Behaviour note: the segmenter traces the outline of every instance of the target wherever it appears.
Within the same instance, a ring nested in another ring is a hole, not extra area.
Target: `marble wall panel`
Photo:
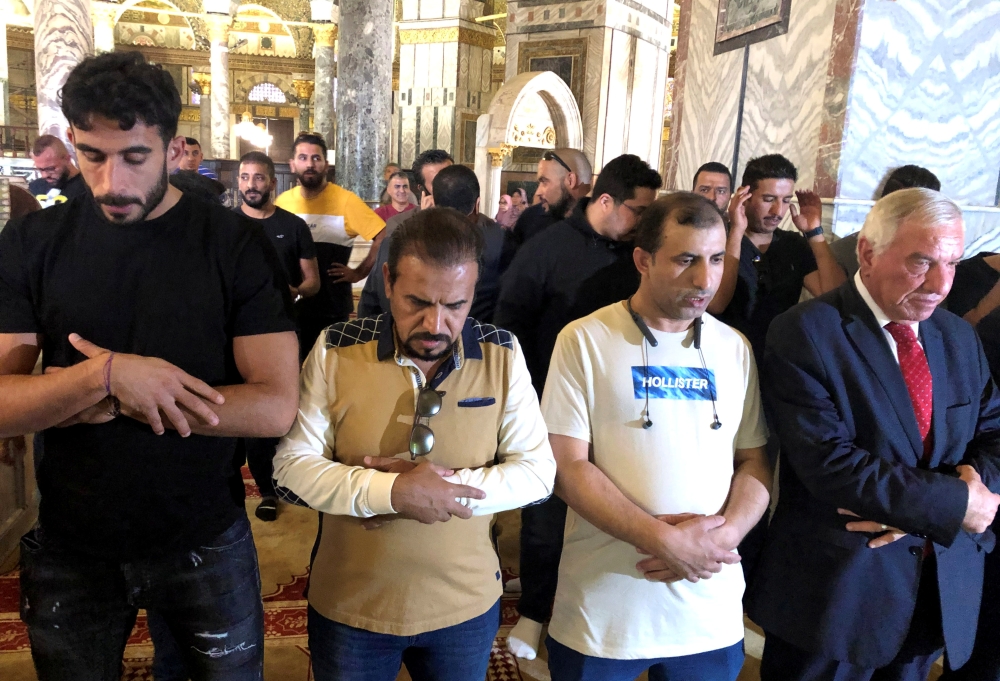
[[[870,0],[865,7],[859,41],[856,69],[851,85],[840,167],[841,197],[869,198],[889,170],[904,164],[916,164],[929,168],[942,180],[942,190],[963,204],[996,206],[1000,168],[1000,4],[994,0],[901,0],[897,2]]]
[[[469,50],[469,83],[468,87],[471,91],[475,92],[479,91],[482,80],[482,69],[483,65],[482,56],[483,49],[472,45]]]
[[[603,50],[606,35],[610,36],[610,29],[599,28],[581,31],[582,36],[587,40],[587,51],[588,57],[584,81],[584,98],[581,108],[581,116],[584,134],[584,154],[592,163],[595,171],[604,165],[597,160],[598,131],[601,127],[604,119],[602,78],[606,77]]]
[[[691,0],[691,14],[683,98],[683,116],[672,133],[679,137],[675,179],[675,186],[680,189],[690,189],[691,179],[699,166],[708,161],[718,161],[730,166],[733,157],[742,70],[743,51],[736,50],[713,56],[715,31],[718,2],[714,0]]]
[[[770,153],[782,153],[798,167],[800,187],[812,187],[814,183],[820,125],[822,114],[836,0],[811,0],[811,2],[792,2],[788,33],[750,46],[748,71],[738,166],[735,176],[740,177],[748,161],[754,157]]]
[[[634,63],[630,91],[630,105],[625,129],[621,133],[625,142],[624,147],[628,153],[635,154],[648,161],[652,132],[652,122],[654,109],[662,110],[662,97],[659,108],[654,104],[656,79],[658,70],[658,59],[660,50],[643,40],[635,40]]]
[[[677,178],[680,137],[677,132],[680,128],[684,112],[685,74],[687,68],[689,39],[691,20],[691,8],[692,0],[679,0],[679,6],[680,24],[677,28],[678,32],[674,69],[674,77],[672,87],[672,110],[671,133],[665,167],[664,187],[670,189],[689,188],[686,183],[678,183]]]
[[[665,103],[665,93],[669,68],[669,63],[671,56],[669,52],[657,49],[657,69],[655,77],[652,101],[652,118],[649,123],[651,132],[648,153],[642,155],[653,168],[658,170],[661,166],[662,138]]]
[[[492,87],[492,77],[493,51],[490,49],[483,49],[481,52],[482,65],[481,70],[481,83],[479,89],[483,92],[490,92]]]
[[[437,141],[434,132],[434,107],[428,106],[420,106],[420,126],[418,131],[419,139],[419,153],[429,149],[436,148]]]
[[[458,88],[465,90],[469,89],[470,53],[470,46],[461,42],[458,47]]]
[[[438,124],[437,135],[435,147],[439,149],[443,149],[447,151],[457,158],[457,150],[454,143],[454,121],[456,114],[455,107],[442,106],[437,108]]]
[[[444,43],[443,54],[443,72],[442,83],[443,87],[453,89],[458,87],[458,54],[459,44],[455,42]]]
[[[419,17],[419,12],[421,0],[402,0],[402,18],[404,21],[417,20]]]
[[[444,0],[443,7],[443,16],[448,17],[458,17],[461,12],[461,0]]]
[[[410,167],[416,155],[415,149],[416,139],[416,107],[408,106],[401,109],[402,127],[400,164],[404,167]]]
[[[443,81],[444,43],[433,43],[428,45],[428,62],[426,66],[428,76],[427,87],[438,88],[442,87]]]
[[[444,4],[443,0],[420,0],[420,19],[438,19],[444,17]]]
[[[624,147],[625,128],[628,123],[629,90],[631,71],[630,64],[636,39],[628,34],[613,30],[611,38],[609,79],[606,91],[607,95],[605,124],[603,130],[603,152],[601,165],[623,153]]]
[[[412,44],[404,44],[400,46],[400,58],[399,87],[400,91],[405,91],[414,86],[415,66],[415,50],[416,46]]]
[[[428,65],[429,65],[430,44],[416,44],[414,52],[414,68],[413,87],[423,88],[428,87],[429,79]]]

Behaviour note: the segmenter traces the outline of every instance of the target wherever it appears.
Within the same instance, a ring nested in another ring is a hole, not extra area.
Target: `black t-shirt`
[[[104,221],[93,202],[83,197],[10,223],[0,234],[0,333],[42,333],[44,366],[69,366],[85,360],[66,339],[73,332],[111,351],[161,358],[213,386],[240,384],[232,349],[234,337],[294,330],[289,292],[272,246],[258,225],[219,206],[185,196],[163,216],[137,225],[121,226]],[[235,439],[194,435],[184,439],[171,430],[158,437],[149,426],[122,415],[106,424],[47,429],[42,434],[44,451],[37,477],[41,496],[40,523],[47,535],[76,551],[112,559],[130,559],[196,547],[223,531],[243,513],[243,483],[234,457]]]
[[[302,276],[300,260],[317,258],[316,248],[308,225],[303,219],[292,213],[279,207],[275,207],[275,212],[267,219],[257,219],[246,215],[238,206],[234,211],[260,224],[276,250],[286,277],[292,286],[299,286],[302,281]]]
[[[54,185],[49,184],[44,178],[37,178],[28,184],[29,192],[46,208],[51,201],[53,206],[64,203],[73,198],[87,194],[87,188],[82,175],[79,173],[65,181],[61,181]],[[54,189],[59,190],[53,197],[48,197],[49,192]]]
[[[956,269],[952,287],[947,299],[947,309],[958,316],[963,316],[975,308],[979,303],[1000,280],[1000,273],[995,269],[985,262],[985,258],[995,254],[991,252],[982,252],[959,263]]]
[[[763,254],[745,235],[742,244],[738,278],[732,299],[720,319],[743,333],[747,337],[758,360],[762,355],[768,327],[774,318],[798,303],[801,296],[804,278],[818,268],[808,240],[799,233],[779,229],[774,232],[771,244]]]

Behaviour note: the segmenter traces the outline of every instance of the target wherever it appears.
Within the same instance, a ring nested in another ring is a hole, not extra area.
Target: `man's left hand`
[[[327,274],[330,276],[333,283],[338,283],[345,282],[353,284],[359,282],[363,277],[354,269],[342,264],[335,263],[327,270]]]
[[[640,547],[636,547],[636,552],[649,557],[637,562],[636,567],[643,575],[646,580],[670,583],[682,580],[683,577],[674,572],[662,559],[654,556]],[[703,514],[689,513],[667,514],[655,516],[658,520],[674,526],[701,516]]]
[[[799,231],[804,233],[821,226],[822,222],[822,203],[820,197],[814,192],[806,190],[795,191],[798,202],[798,209],[794,204],[790,204],[791,220]]]
[[[401,458],[374,456],[365,456],[363,462],[363,467],[384,472],[401,474],[408,472],[417,466],[417,462]],[[362,527],[367,530],[373,530],[400,518],[398,515],[389,514],[369,517],[362,520]],[[453,470],[435,467],[436,472],[444,478],[454,474]]]
[[[880,548],[888,545],[898,540],[907,535],[907,533],[897,528],[871,521],[861,520],[849,522],[844,526],[848,531],[874,534],[875,533],[883,533],[868,542],[868,547],[874,549]],[[846,509],[838,509],[838,514],[856,518],[861,517],[856,514]]]

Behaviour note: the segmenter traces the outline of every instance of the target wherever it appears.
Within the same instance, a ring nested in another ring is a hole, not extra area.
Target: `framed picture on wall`
[[[714,54],[716,55],[775,37],[787,33],[789,22],[791,0],[719,0]]]
[[[582,107],[588,43],[585,38],[554,40],[522,41],[518,46],[518,73],[533,71],[553,71],[568,84],[577,101],[578,105]]]

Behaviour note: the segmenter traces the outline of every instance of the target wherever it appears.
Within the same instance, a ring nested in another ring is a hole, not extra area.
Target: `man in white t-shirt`
[[[635,296],[569,324],[559,335],[541,403],[558,466],[556,492],[569,506],[557,591],[547,644],[552,681],[631,681],[648,669],[651,681],[734,681],[743,663],[743,575],[735,548],[763,514],[768,504],[771,474],[764,450],[767,437],[752,352],[744,336],[704,312],[722,277],[726,235],[719,212],[709,200],[692,193],[675,193],[654,203],[644,213],[637,228],[634,259],[642,281]]]

